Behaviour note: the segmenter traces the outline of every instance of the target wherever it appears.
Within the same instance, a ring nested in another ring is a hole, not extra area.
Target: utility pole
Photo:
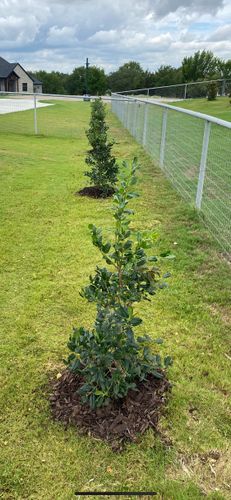
[[[89,62],[87,57],[86,59],[86,63],[85,78],[86,94],[88,94],[88,74]]]

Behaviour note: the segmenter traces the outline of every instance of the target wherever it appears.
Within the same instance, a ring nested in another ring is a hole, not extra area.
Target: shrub
[[[90,171],[85,172],[85,175],[89,177],[92,184],[100,190],[106,196],[111,193],[117,180],[118,166],[114,157],[111,152],[114,143],[109,141],[108,142],[107,133],[108,127],[105,121],[105,106],[101,99],[97,99],[91,103],[91,115],[89,131],[85,132],[92,148],[87,152],[86,163],[91,167]]]
[[[130,228],[130,219],[134,212],[127,208],[129,201],[139,195],[133,191],[136,180],[137,162],[134,158],[131,170],[124,161],[119,185],[114,196],[114,208],[115,229],[112,242],[104,241],[101,230],[93,225],[89,226],[92,236],[93,243],[100,251],[105,261],[113,270],[103,267],[97,267],[95,275],[90,277],[90,283],[82,291],[81,295],[91,302],[96,302],[97,308],[96,320],[92,331],[83,327],[75,328],[67,344],[71,352],[66,363],[71,371],[82,376],[84,381],[79,392],[82,396],[82,401],[89,403],[92,408],[99,407],[109,402],[111,398],[115,399],[124,397],[130,389],[135,389],[138,381],[144,380],[149,373],[158,378],[162,378],[162,362],[159,354],[152,354],[150,347],[151,339],[146,335],[134,337],[134,328],[141,324],[143,320],[134,313],[134,304],[143,300],[150,300],[150,296],[155,295],[158,289],[164,287],[166,283],[161,283],[159,270],[156,266],[157,256],[147,256],[146,249],[151,248],[156,237],[154,233],[148,231],[136,232]],[[169,356],[164,359],[165,368],[172,362]],[[163,257],[172,258],[166,252]],[[162,339],[158,339],[154,342],[162,343]],[[163,277],[169,277],[168,273]]]
[[[217,96],[217,86],[216,82],[211,82],[208,86],[208,92],[207,99],[210,101],[216,100]]]

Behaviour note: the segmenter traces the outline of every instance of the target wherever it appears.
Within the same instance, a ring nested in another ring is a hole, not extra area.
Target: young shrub
[[[208,86],[208,92],[207,99],[210,101],[216,100],[217,96],[217,86],[216,82],[211,82]]]
[[[161,370],[162,362],[159,354],[153,354],[150,349],[151,339],[146,335],[136,337],[133,330],[142,323],[142,319],[134,313],[134,304],[146,300],[155,295],[158,289],[167,286],[160,281],[160,273],[156,264],[157,256],[147,256],[146,250],[152,247],[156,235],[149,231],[137,232],[130,227],[131,217],[135,212],[127,208],[129,201],[138,196],[133,190],[137,181],[136,172],[138,165],[134,158],[131,170],[124,161],[119,185],[114,196],[114,210],[115,228],[112,241],[104,241],[101,230],[93,225],[89,226],[92,236],[93,243],[100,251],[104,259],[110,268],[97,266],[95,275],[90,277],[90,283],[82,291],[81,295],[91,302],[95,302],[97,307],[96,321],[92,330],[88,330],[83,327],[75,328],[67,344],[71,352],[66,363],[73,372],[80,375],[84,381],[79,391],[82,396],[82,401],[89,403],[92,408],[99,407],[108,403],[112,399],[125,397],[129,389],[136,389],[137,383],[145,379],[148,373],[162,379],[163,374]],[[169,356],[164,359],[164,368],[172,363]],[[170,254],[166,253],[162,257],[172,258]],[[155,343],[162,344],[162,339],[157,339]],[[163,277],[169,277],[168,273]]]
[[[91,146],[86,158],[86,162],[91,169],[84,174],[90,178],[90,183],[100,191],[103,197],[106,197],[114,192],[114,187],[117,180],[118,167],[116,160],[111,151],[114,143],[109,141],[107,135],[108,126],[106,125],[105,118],[105,106],[101,99],[97,99],[91,103],[91,116],[89,129],[86,133],[88,139]]]

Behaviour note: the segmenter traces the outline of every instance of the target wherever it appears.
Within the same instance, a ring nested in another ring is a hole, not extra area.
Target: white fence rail
[[[157,163],[179,193],[189,202],[195,206],[203,217],[204,221],[225,252],[231,253],[231,123],[206,115],[168,105],[130,97],[113,94],[112,109],[124,125]]]
[[[156,98],[168,98],[177,99],[198,98],[207,96],[209,87],[211,83],[215,83],[217,88],[217,94],[220,96],[225,96],[231,94],[231,79],[222,79],[210,80],[206,80],[194,82],[181,83],[161,86],[140,88],[117,92],[117,94],[127,95],[139,97],[146,96]]]

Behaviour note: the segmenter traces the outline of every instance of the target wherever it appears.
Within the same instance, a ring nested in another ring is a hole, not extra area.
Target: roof
[[[0,78],[6,78],[10,75],[17,65],[22,66],[18,63],[10,63],[4,59],[5,58],[0,57]],[[26,74],[30,77],[34,84],[38,85],[42,85],[42,82],[36,78],[35,78],[33,74],[29,73],[22,68]]]
[[[30,77],[33,81],[34,84],[38,85],[42,85],[42,81],[38,80],[32,73],[28,73]]]
[[[0,78],[6,78],[11,74],[15,67],[16,67],[17,63],[10,63],[1,57],[0,58]]]

